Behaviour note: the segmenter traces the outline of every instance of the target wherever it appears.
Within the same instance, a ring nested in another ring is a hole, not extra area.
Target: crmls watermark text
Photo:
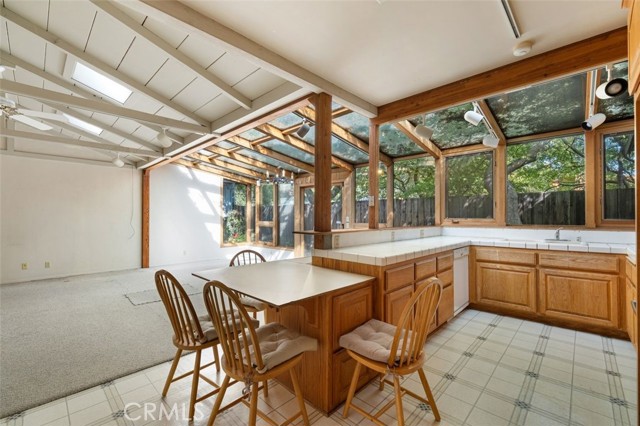
[[[152,420],[182,420],[188,423],[188,404],[184,403],[180,404],[175,403],[170,406],[159,402],[149,402],[142,404],[133,402],[125,405],[124,410],[124,418],[133,421],[143,420],[147,421]],[[195,406],[194,420],[202,420],[206,416]]]

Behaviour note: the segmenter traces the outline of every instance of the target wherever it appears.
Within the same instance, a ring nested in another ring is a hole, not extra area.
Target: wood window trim
[[[633,120],[625,120],[618,122],[610,123],[601,126],[592,132],[592,143],[595,151],[594,164],[595,173],[593,194],[595,194],[594,210],[595,224],[597,228],[618,229],[630,230],[634,228],[635,224],[635,219],[631,220],[625,219],[621,220],[604,218],[604,190],[603,177],[604,169],[603,165],[604,155],[603,138],[606,134],[625,132],[634,132]]]
[[[222,215],[220,218],[220,241],[219,248],[242,246],[251,244],[249,236],[249,226],[250,222],[248,214],[246,217],[245,229],[246,241],[244,242],[234,243],[224,242],[224,218]],[[220,186],[220,211],[224,213],[224,181],[226,180],[231,181],[237,184],[245,185],[246,189],[246,197],[247,203],[245,207],[246,211],[248,212],[251,203],[250,198],[250,189],[251,185],[225,177],[226,178],[222,178],[222,183]]]

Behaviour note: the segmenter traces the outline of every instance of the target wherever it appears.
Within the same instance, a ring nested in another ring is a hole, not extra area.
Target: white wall
[[[221,190],[223,178],[212,174],[180,166],[168,165],[152,171],[150,179],[150,267],[181,263],[225,259],[229,259],[244,247],[220,247],[222,235],[221,230],[222,200]],[[293,250],[277,250],[252,246],[251,248],[262,253],[269,260],[283,259],[293,257]]]
[[[0,282],[4,283],[126,269],[139,267],[141,254],[140,221],[140,172],[130,168],[120,168],[61,161],[0,155]],[[21,270],[21,263],[27,263],[27,270]],[[50,262],[50,268],[45,268],[45,261]]]

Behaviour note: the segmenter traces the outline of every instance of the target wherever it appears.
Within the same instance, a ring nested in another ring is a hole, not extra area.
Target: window
[[[435,224],[435,163],[432,157],[424,157],[416,159],[398,161],[394,163],[394,218],[393,227],[412,226],[426,226]]]
[[[440,148],[445,149],[461,146],[466,146],[481,143],[484,136],[488,135],[489,133],[484,125],[474,126],[468,123],[464,118],[464,114],[474,108],[471,102],[423,115],[417,116],[409,120],[411,124],[415,126],[424,124],[433,130],[433,136],[429,139]]]
[[[370,167],[359,167],[355,169],[356,187],[355,195],[356,199],[355,206],[355,223],[368,223],[368,217],[369,179],[368,175]],[[379,223],[387,223],[387,206],[386,202],[387,194],[387,178],[386,167],[383,163],[379,163],[378,173],[379,175],[379,200],[378,204],[379,218]]]
[[[247,222],[246,218],[247,208],[247,185],[224,179],[223,182],[223,244],[234,244],[247,242]]]
[[[572,135],[553,139],[540,140],[507,146],[507,225],[585,225],[585,172],[584,139],[583,135]]]
[[[446,178],[445,189],[446,193],[445,212],[447,218],[474,219],[482,219],[493,218],[493,152],[476,153],[450,157],[446,158]]]
[[[72,79],[81,83],[96,91],[101,93],[123,104],[125,103],[132,93],[132,91],[108,77],[78,62],[75,66],[72,76]]]
[[[258,227],[258,242],[265,244],[272,245],[274,244],[274,235],[273,231],[274,223],[274,206],[275,202],[274,197],[274,191],[275,185],[271,184],[264,184],[259,187],[259,199],[257,205]]]
[[[293,233],[295,220],[294,216],[295,212],[294,207],[294,203],[293,184],[288,183],[286,184],[277,184],[278,194],[277,202],[278,206],[278,246],[294,248],[294,235]]]
[[[635,216],[635,176],[636,178],[634,159],[635,154],[634,147],[634,131],[623,132],[603,135],[602,140],[602,180],[603,184],[602,205],[603,219],[620,220],[633,220]]]

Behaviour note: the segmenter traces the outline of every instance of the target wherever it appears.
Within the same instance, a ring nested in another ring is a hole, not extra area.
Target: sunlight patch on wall
[[[189,188],[189,197],[192,201],[196,207],[201,213],[206,215],[213,216],[214,214],[210,204],[201,191],[193,188]]]

